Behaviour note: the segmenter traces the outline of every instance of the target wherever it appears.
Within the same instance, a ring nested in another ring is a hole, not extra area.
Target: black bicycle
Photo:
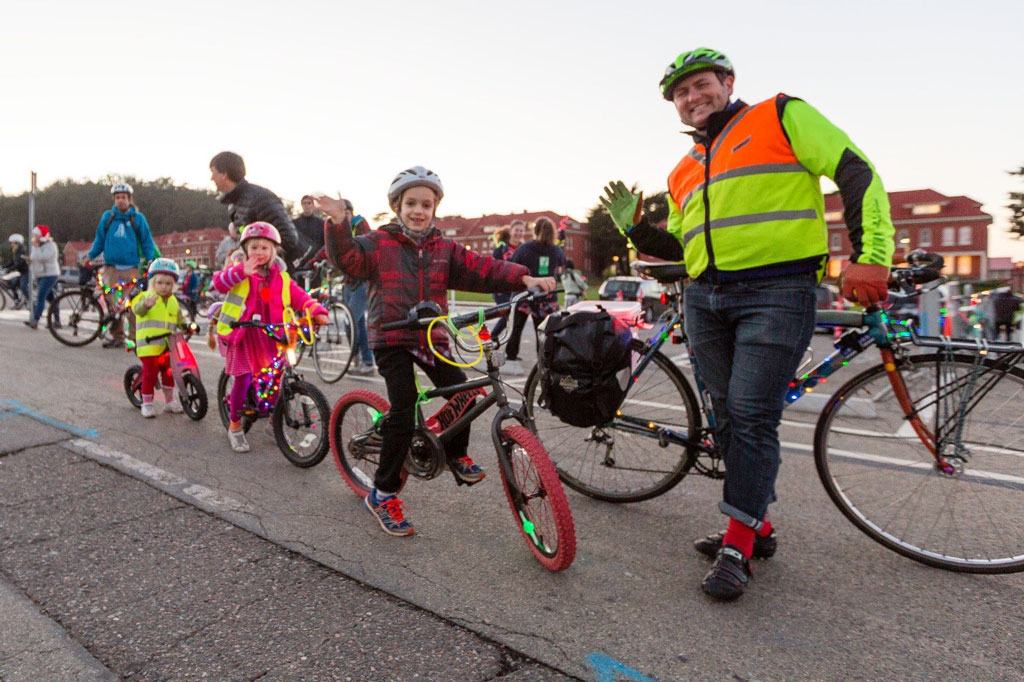
[[[303,281],[305,289],[328,310],[329,323],[319,329],[311,351],[316,373],[326,383],[334,383],[342,378],[350,366],[353,358],[355,325],[353,317],[343,298],[344,278],[332,271],[327,261],[319,261],[311,269],[301,270],[295,273],[296,278]],[[312,287],[311,282],[320,281],[319,287]]]
[[[1010,521],[1024,516],[1024,368],[1024,348],[1019,344],[920,336],[912,326],[892,322],[878,305],[863,311],[817,311],[817,324],[846,328],[828,358],[792,380],[785,399],[788,405],[817,389],[861,353],[877,345],[882,360],[827,395],[815,428],[813,451],[818,474],[832,501],[861,531],[888,548],[917,561],[948,570],[979,573],[1000,573],[1024,571],[1024,525]],[[693,471],[712,478],[724,477],[724,461],[716,443],[715,414],[682,326],[682,289],[686,276],[685,265],[639,263],[634,268],[677,289],[675,307],[660,330],[648,340],[633,339],[634,363],[625,398],[613,420],[588,429],[567,425],[539,405],[539,374],[535,367],[526,387],[526,410],[539,436],[547,443],[563,482],[587,496],[611,502],[634,502],[662,495]],[[909,266],[892,269],[890,288],[909,296],[922,286],[941,284],[941,256],[916,253],[908,255]],[[697,390],[661,348],[670,340],[686,348]],[[917,348],[930,349],[926,354],[910,354]]]
[[[284,456],[295,466],[306,468],[314,466],[322,461],[329,448],[329,438],[326,427],[330,416],[330,406],[323,394],[317,387],[306,381],[294,370],[295,349],[301,343],[310,344],[315,333],[308,317],[303,321],[291,321],[280,324],[266,324],[255,315],[252,320],[231,322],[232,328],[255,328],[263,331],[276,341],[279,351],[269,367],[263,369],[251,382],[241,420],[246,433],[259,418],[270,418],[276,443]],[[218,381],[217,395],[218,411],[225,429],[229,428],[230,420],[229,398],[235,378],[222,371]]]
[[[528,427],[523,411],[510,408],[499,370],[505,358],[488,335],[480,333],[478,349],[464,344],[458,330],[477,323],[484,332],[482,321],[506,314],[510,307],[534,294],[524,292],[507,303],[457,317],[447,318],[435,303],[421,303],[412,310],[407,320],[382,324],[382,329],[420,329],[444,322],[460,347],[469,352],[479,352],[486,360],[486,376],[459,384],[421,392],[416,411],[417,423],[413,440],[406,458],[403,485],[408,475],[424,480],[436,478],[449,468],[444,446],[492,406],[499,407],[491,423],[491,434],[507,499],[517,527],[536,559],[549,570],[560,571],[569,567],[575,556],[576,543],[573,520],[564,491],[544,446]],[[348,486],[358,495],[365,498],[373,484],[373,476],[379,463],[383,428],[390,406],[384,397],[367,390],[356,390],[343,395],[333,406],[330,425],[331,448],[339,471]],[[436,397],[450,398],[434,416],[424,420],[421,404]]]
[[[48,328],[55,339],[66,345],[75,347],[87,345],[116,325],[123,326],[129,303],[134,295],[145,288],[145,276],[129,281],[121,281],[108,285],[104,283],[101,272],[96,270],[96,285],[67,289],[50,304],[47,315]]]

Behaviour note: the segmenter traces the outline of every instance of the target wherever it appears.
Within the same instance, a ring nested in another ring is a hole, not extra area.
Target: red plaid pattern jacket
[[[447,313],[447,291],[451,289],[489,293],[524,291],[521,279],[530,272],[526,267],[474,253],[450,239],[444,238],[436,227],[431,227],[420,246],[404,234],[400,225],[392,222],[367,235],[353,237],[347,220],[339,225],[328,219],[325,223],[325,245],[330,262],[351,277],[368,281],[368,320],[369,344],[374,349],[390,347],[426,348],[426,330],[397,330],[384,332],[379,328],[383,323],[404,320],[413,306],[422,301],[434,301]],[[448,347],[448,334],[438,324],[432,332],[434,347]]]

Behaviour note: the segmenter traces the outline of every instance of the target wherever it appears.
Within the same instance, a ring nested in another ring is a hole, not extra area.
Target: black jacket
[[[220,198],[221,203],[227,204],[231,221],[238,230],[253,222],[264,221],[274,225],[278,230],[281,236],[285,260],[291,265],[292,261],[302,255],[297,232],[295,227],[281,201],[274,193],[267,189],[250,183],[243,179],[235,188]]]

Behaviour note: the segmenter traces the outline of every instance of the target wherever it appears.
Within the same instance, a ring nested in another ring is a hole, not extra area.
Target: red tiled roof
[[[483,231],[483,227],[497,227],[510,224],[515,218],[531,223],[542,217],[547,217],[551,219],[557,230],[563,217],[567,217],[552,211],[541,211],[539,212],[524,212],[512,214],[490,214],[475,218],[467,218],[460,216],[453,216],[439,217],[436,222],[438,228],[442,230],[455,229],[458,237],[490,236]],[[569,217],[570,221],[579,224],[575,219]],[[573,231],[577,231],[577,228],[569,228]]]
[[[188,241],[197,241],[200,236],[204,237],[204,241],[220,241],[228,234],[227,229],[215,227],[179,232],[174,232],[156,236],[154,237],[154,241],[159,247],[170,243]]]
[[[991,219],[990,215],[980,210],[982,204],[966,196],[947,196],[931,189],[896,191],[888,193],[893,222],[911,220],[930,219],[941,220],[945,218],[976,216],[987,216]],[[842,199],[837,191],[825,196],[825,212],[839,211],[843,209]],[[939,204],[943,207],[940,212],[935,214],[912,214],[912,207],[924,204]],[[827,220],[830,224],[841,224],[843,220]]]
[[[988,259],[989,270],[1009,270],[1013,268],[1012,257],[993,257]]]

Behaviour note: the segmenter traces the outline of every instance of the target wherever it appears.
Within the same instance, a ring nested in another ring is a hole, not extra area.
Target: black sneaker
[[[117,339],[110,339],[102,343],[102,348],[120,348],[124,347],[124,341]]]
[[[731,601],[742,595],[752,575],[749,562],[740,551],[731,545],[724,545],[719,550],[715,560],[711,568],[704,578],[701,585],[703,592],[716,599],[724,601]]]
[[[755,536],[753,547],[752,558],[761,559],[768,559],[776,553],[777,547],[777,541],[774,529],[768,536]],[[695,549],[709,558],[714,558],[722,547],[725,532],[721,531],[707,536],[694,542]]]

